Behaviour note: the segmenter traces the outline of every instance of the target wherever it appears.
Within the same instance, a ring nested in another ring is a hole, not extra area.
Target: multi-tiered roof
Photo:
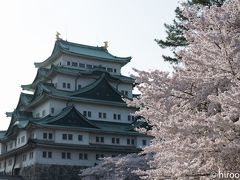
[[[0,141],[3,141],[15,136],[18,131],[22,129],[46,127],[61,129],[67,128],[72,130],[76,129],[88,132],[96,132],[113,133],[125,135],[136,135],[139,133],[133,130],[137,126],[141,126],[141,124],[135,122],[131,123],[125,123],[91,120],[82,115],[70,102],[83,102],[90,103],[123,107],[128,107],[122,98],[130,98],[124,95],[111,85],[111,82],[117,82],[134,83],[134,79],[118,74],[112,74],[108,72],[100,66],[85,70],[68,68],[64,66],[54,64],[55,60],[64,54],[85,58],[92,58],[100,61],[117,63],[123,66],[130,61],[131,57],[122,58],[114,56],[108,52],[106,48],[102,47],[96,47],[83,45],[65,41],[59,38],[56,42],[51,56],[41,63],[35,63],[35,65],[38,69],[37,74],[33,82],[28,85],[22,85],[22,89],[32,91],[34,94],[21,93],[16,109],[12,113],[8,113],[11,118],[11,122],[7,131],[5,132],[0,132]],[[55,76],[60,74],[73,76],[91,77],[96,79],[94,82],[82,88],[71,91],[65,91],[57,88],[48,80]],[[64,100],[70,104],[55,116],[50,114],[44,117],[33,117],[31,110],[31,108],[36,106],[43,101],[52,98]],[[32,144],[40,144],[44,142],[37,140],[32,140],[23,147],[27,148]],[[118,151],[123,151],[133,152],[137,150],[133,148],[120,147]]]

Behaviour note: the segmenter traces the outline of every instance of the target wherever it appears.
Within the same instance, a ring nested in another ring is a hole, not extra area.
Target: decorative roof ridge
[[[131,60],[132,58],[131,56],[125,57],[121,57],[115,56],[110,53],[109,52],[106,48],[97,46],[86,45],[72,42],[67,41],[60,39],[56,41],[58,46],[60,47],[60,50],[68,51],[69,49],[70,48],[66,46],[70,45],[84,48],[95,50],[99,50],[107,53],[114,58],[122,59],[126,59]]]
[[[100,50],[108,52],[108,50],[102,47],[96,46],[94,46],[82,44],[72,42],[61,39],[60,39],[56,41],[58,42],[57,43],[61,46],[61,42],[63,45],[71,45],[81,47],[92,49],[96,50]],[[68,44],[63,44],[66,43]],[[62,47],[65,48],[67,47]]]

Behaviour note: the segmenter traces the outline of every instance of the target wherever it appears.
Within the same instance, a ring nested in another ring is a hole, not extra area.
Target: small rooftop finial
[[[108,41],[104,41],[103,44],[104,42],[104,46],[102,46],[103,48],[107,50],[107,49],[109,46],[108,45]]]
[[[56,40],[60,40],[61,39],[60,36],[61,34],[58,32],[56,32]]]

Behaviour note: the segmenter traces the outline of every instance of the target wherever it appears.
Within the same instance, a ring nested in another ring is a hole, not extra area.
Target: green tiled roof
[[[109,84],[106,78],[106,75],[102,73],[101,78],[100,78],[96,81],[90,85],[86,87],[81,89],[74,94],[72,95],[75,97],[80,97],[92,99],[96,99],[108,101],[113,101],[125,103],[123,101],[120,93],[113,87]]]
[[[0,139],[3,140],[9,136],[17,132],[17,129],[24,129],[29,127],[30,125],[35,126],[40,126],[48,128],[57,128],[64,129],[81,130],[87,132],[100,133],[104,133],[130,135],[139,135],[139,133],[134,130],[135,124],[105,121],[95,120],[89,120],[85,117],[73,106],[69,106],[65,108],[59,113],[55,116],[48,115],[48,116],[41,118],[33,118],[32,113],[28,112],[20,111],[14,111],[10,125],[7,131],[0,132]]]
[[[74,106],[69,106],[62,110],[63,111],[56,116],[48,116],[43,118],[36,121],[34,121],[34,123],[43,125],[46,124],[53,125],[57,125],[69,127],[69,126],[85,128],[97,128],[97,129],[99,128],[87,120],[87,118],[83,116],[80,112],[76,110]]]
[[[40,99],[45,97],[45,96],[63,99],[68,100],[72,100],[86,102],[90,102],[104,104],[109,104],[113,105],[114,104],[118,106],[126,106],[126,103],[123,101],[122,96],[119,91],[110,85],[107,79],[106,74],[102,74],[101,77],[91,84],[80,89],[76,91],[67,91],[56,89],[53,84],[49,83],[38,83],[38,84],[35,91],[31,101],[26,107],[30,107],[39,102]],[[127,98],[126,96],[123,97]]]
[[[19,99],[16,109],[20,110],[30,103],[32,99],[33,95],[31,94],[21,93]]]
[[[0,139],[2,139],[5,135],[6,131],[0,131]]]
[[[118,57],[111,54],[104,48],[85,45],[75,43],[62,40],[62,39],[55,41],[55,45],[52,53],[50,57],[44,61],[40,63],[35,63],[36,68],[37,67],[41,67],[49,65],[55,59],[62,53],[78,56],[80,57],[94,59],[104,61],[119,63],[123,65],[124,65],[130,61],[131,59],[131,57]]]

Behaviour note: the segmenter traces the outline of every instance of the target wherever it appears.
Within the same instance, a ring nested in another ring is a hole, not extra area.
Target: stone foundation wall
[[[20,174],[23,178],[25,180],[79,180],[81,179],[78,175],[80,171],[80,169],[86,168],[87,167],[77,166],[58,165],[45,165],[38,164],[31,166],[21,169]]]

